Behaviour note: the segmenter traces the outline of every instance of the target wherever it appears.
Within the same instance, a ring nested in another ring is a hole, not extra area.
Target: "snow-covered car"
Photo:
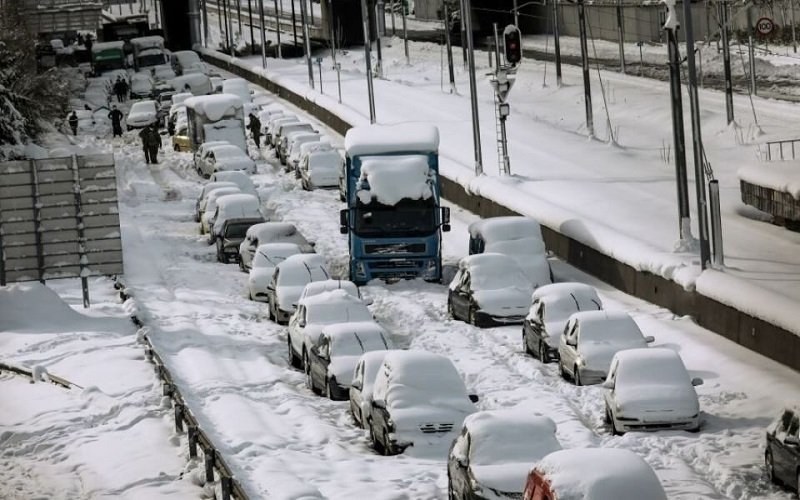
[[[327,325],[323,327],[318,337],[309,350],[307,362],[307,385],[314,393],[319,392],[332,400],[347,400],[355,368],[361,356],[366,352],[391,350],[391,343],[388,338],[388,333],[375,321],[363,321]]]
[[[691,378],[680,357],[675,351],[667,348],[643,348],[626,350],[616,353],[612,361],[607,379],[601,386],[607,390],[604,395],[605,401],[605,420],[611,427],[612,433],[619,434],[631,431],[653,431],[667,429],[673,429],[695,431],[700,428],[700,414],[698,398],[694,387],[703,384],[702,378]]]
[[[254,184],[249,175],[241,171],[232,170],[230,171],[220,171],[213,173],[209,179],[210,182],[219,182],[219,181],[235,183],[243,193],[252,194],[258,196],[258,193]]]
[[[294,171],[294,166],[288,163],[288,154],[290,146],[295,139],[302,137],[302,141],[308,142],[313,141],[319,142],[320,135],[314,130],[310,124],[304,123],[288,124],[281,126],[278,132],[278,142],[276,147],[276,151],[280,162],[284,164],[286,172]]]
[[[262,123],[265,136],[265,143],[269,146],[274,147],[273,142],[273,135],[279,125],[286,122],[299,122],[299,119],[294,115],[285,111],[271,115],[266,121]]]
[[[239,248],[248,228],[255,224],[264,222],[264,217],[246,217],[242,218],[229,218],[224,221],[215,239],[217,260],[223,263],[227,263],[238,260],[238,254]]]
[[[307,190],[326,187],[337,187],[339,179],[339,173],[343,160],[340,154],[336,151],[332,149],[326,150],[313,150],[305,154],[302,158],[299,164],[299,170],[302,181],[302,187]]]
[[[476,326],[483,327],[499,324],[514,324],[522,321],[528,308],[533,288],[513,259],[505,255],[494,253],[485,253],[477,255],[470,255],[459,260],[458,270],[449,286],[447,304],[449,315],[455,319],[460,319]]]
[[[313,243],[309,243],[293,224],[286,222],[266,222],[251,227],[248,231],[240,247],[239,253],[240,257],[240,266],[241,270],[246,271],[250,269],[252,260],[256,250],[261,244],[282,242],[293,243],[297,244],[304,253],[310,253],[314,251],[314,247]]]
[[[188,125],[184,122],[179,122],[174,134],[171,139],[172,147],[175,152],[187,151],[191,148],[190,139],[188,135]]]
[[[211,243],[214,243],[222,234],[222,228],[226,221],[230,219],[259,219],[261,223],[266,221],[263,213],[261,209],[261,201],[255,196],[250,194],[240,193],[227,195],[217,199],[217,203],[216,210],[212,218],[214,222],[209,225],[209,230]]]
[[[178,126],[181,121],[188,130],[188,117],[185,104],[181,103],[175,103],[174,100],[177,94],[173,96],[173,104],[171,105],[167,114],[166,121],[167,129],[170,134],[174,134]],[[189,152],[189,149],[185,150]]]
[[[575,448],[556,451],[542,458],[528,474],[522,500],[566,499],[573,500],[664,500],[668,499],[658,478],[650,466],[637,454],[629,450],[617,448]]]
[[[278,120],[276,127],[273,131],[272,141],[277,154],[282,164],[284,161],[280,155],[280,146],[281,142],[286,135],[293,132],[317,132],[313,129],[312,124],[301,122],[296,118],[293,120],[289,119],[285,121],[281,120]]]
[[[206,155],[207,155],[211,148],[222,145],[230,145],[230,143],[226,141],[207,141],[209,142],[202,143],[194,153],[193,158],[194,166],[198,173],[201,173],[200,167],[200,163]]]
[[[556,423],[548,417],[532,415],[517,409],[501,409],[474,413],[465,418],[460,435],[453,441],[448,458],[448,498],[491,499],[517,499],[521,497],[524,486],[523,480],[533,465],[545,456],[562,448],[556,437]]]
[[[261,130],[262,134],[266,135],[266,131],[268,127],[270,120],[275,119],[280,116],[284,116],[284,110],[282,109],[276,108],[271,105],[266,108],[259,111],[258,115],[257,115],[261,124]]]
[[[628,349],[646,348],[655,339],[651,336],[645,337],[634,320],[627,312],[598,310],[578,312],[571,315],[567,323],[559,343],[559,370],[564,378],[572,379],[576,385],[584,385],[601,383],[606,379],[612,358],[617,352]]]
[[[291,255],[302,253],[301,248],[297,244],[291,243],[280,242],[276,243],[267,243],[259,246],[256,251],[252,260],[248,280],[248,295],[251,300],[263,302],[268,302],[267,287],[273,276],[275,269],[279,263],[283,261]]]
[[[207,194],[200,205],[200,234],[210,234],[214,221],[214,217],[216,212],[218,200],[225,196],[242,193],[236,185],[229,187],[221,187],[214,189]]]
[[[179,51],[175,51],[170,54],[170,64],[176,74],[181,75],[188,72],[186,70],[194,64],[202,63],[198,53],[190,50],[183,50]]]
[[[363,300],[368,306],[372,303],[368,301],[365,301],[361,295],[360,290],[351,280],[330,279],[328,280],[311,282],[304,288],[299,300],[301,301],[304,299],[323,293],[335,290],[342,290],[354,297]]]
[[[152,77],[156,81],[160,81],[165,82],[175,78],[177,76],[174,70],[168,65],[161,65],[151,68]]]
[[[393,350],[386,354],[376,376],[373,388],[373,396],[367,425],[373,446],[379,452],[386,455],[402,453],[408,446],[441,448],[443,452],[449,447],[462,425],[465,417],[475,412],[474,404],[478,401],[477,395],[469,395],[461,377],[450,359],[441,355],[425,351],[409,350]]]
[[[291,365],[304,369],[307,374],[309,367],[307,362],[309,350],[318,338],[323,326],[337,323],[352,322],[372,321],[373,317],[366,304],[357,297],[352,296],[344,290],[333,290],[299,300],[302,293],[297,295],[296,309],[289,320],[288,337],[288,352]]]
[[[310,282],[331,279],[324,256],[311,253],[303,253],[290,256],[278,265],[267,288],[269,307],[269,319],[279,324],[288,324],[290,319],[297,306],[297,302],[305,286]]]
[[[157,122],[157,106],[154,100],[146,100],[133,103],[126,119],[126,125],[128,130],[139,129],[149,126]]]
[[[234,95],[240,98],[243,104],[250,103],[252,100],[252,95],[250,91],[249,84],[244,78],[230,78],[223,81],[222,86],[222,93]]]
[[[222,93],[222,86],[225,79],[219,76],[210,76],[209,78],[213,93]]]
[[[356,423],[359,427],[366,428],[367,424],[367,418],[370,412],[372,397],[372,392],[375,379],[384,358],[389,351],[371,351],[363,354],[359,359],[354,370],[353,377],[349,391],[349,406],[351,415]]]
[[[587,284],[570,282],[546,285],[539,288],[532,294],[532,302],[528,313],[523,322],[522,335],[523,351],[539,358],[544,363],[558,359],[559,352],[558,348],[561,335],[570,316],[574,313],[581,311],[594,311],[602,309],[602,303],[595,289]]]
[[[302,131],[291,132],[283,136],[279,148],[279,157],[286,166],[288,171],[296,171],[296,161],[292,161],[292,154],[295,160],[299,160],[298,153],[301,144],[312,142],[320,142],[322,137],[319,133],[300,130]]]
[[[214,189],[226,187],[234,188],[238,187],[235,183],[231,182],[213,181],[215,182],[209,182],[204,185],[195,203],[195,222],[200,222],[203,211],[201,210],[201,206],[206,198]]]
[[[153,95],[155,83],[148,73],[135,73],[130,78],[130,84],[129,94],[131,99],[144,99],[151,98]]]
[[[200,159],[199,166],[201,175],[208,178],[214,173],[220,171],[242,171],[251,174],[256,174],[256,166],[254,161],[244,152],[237,146],[227,144],[225,145],[219,145],[209,148],[207,153]]]
[[[470,224],[468,228],[470,237],[469,244],[469,255],[488,252],[501,253],[514,258],[526,276],[536,288],[553,282],[552,272],[546,257],[546,251],[540,225],[535,221],[529,218],[521,216],[504,216],[478,220]]]
[[[800,428],[800,410],[795,407],[789,407],[782,410],[779,417],[767,428],[766,437],[765,464],[768,476],[773,483],[784,485],[800,493],[800,438],[797,433]]]

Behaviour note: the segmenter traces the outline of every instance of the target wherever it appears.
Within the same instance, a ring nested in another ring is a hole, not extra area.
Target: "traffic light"
[[[507,64],[514,65],[518,64],[521,60],[522,56],[521,47],[521,35],[519,29],[513,25],[508,25],[503,31],[504,39],[505,59]]]

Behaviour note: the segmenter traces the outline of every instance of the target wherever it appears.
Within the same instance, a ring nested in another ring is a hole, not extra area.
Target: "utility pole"
[[[680,76],[680,68],[681,64],[677,34],[679,26],[677,15],[675,11],[675,0],[664,0],[668,10],[664,28],[667,32],[670,78],[670,89],[672,120],[673,138],[675,153],[676,186],[679,218],[679,237],[682,242],[689,242],[692,238],[691,232],[687,169],[686,162],[686,147],[685,142],[682,97],[682,90]]]
[[[695,171],[695,183],[696,189],[701,261],[701,269],[705,270],[709,264],[710,254],[707,211],[708,211],[705,184],[704,159],[697,82],[695,63],[694,37],[691,13],[691,2],[683,1],[684,11],[684,21],[686,25],[686,46],[688,69],[688,87],[692,120],[693,144],[693,156]]]
[[[461,4],[462,22],[462,28],[466,33],[467,56],[469,71],[473,136],[475,167],[475,172],[476,176],[484,174],[483,173],[481,143],[476,81],[475,70],[473,35],[471,21],[471,4],[470,0],[460,0]]]
[[[247,0],[247,4],[249,17],[250,35],[251,49],[251,55],[253,52],[255,43],[254,42],[254,34],[253,17],[252,4],[252,0]],[[263,39],[262,44],[263,46]]]
[[[369,24],[369,11],[367,5],[367,0],[361,0],[362,17],[363,25],[365,56],[366,73],[368,92],[370,123],[372,124],[376,123],[376,117],[374,99],[374,94],[371,64],[371,42]]]
[[[278,0],[274,0],[275,19],[276,23],[277,47],[277,55],[279,59],[282,59],[281,36],[281,24],[280,20],[282,15],[282,9],[280,8]]]
[[[579,27],[582,67],[584,87],[586,123],[588,133],[590,137],[594,137],[593,114],[591,95],[589,67],[587,40],[585,9],[584,0],[577,0],[579,21]]]
[[[380,13],[379,8],[384,4],[380,0],[375,3],[374,16],[375,14],[376,38],[376,48],[377,58],[375,71],[378,78],[383,78],[382,67],[382,55],[381,44],[382,26]]]
[[[310,41],[308,30],[305,0],[302,0],[300,4],[301,16],[301,22],[303,34],[303,38],[304,50],[307,63],[309,79],[309,84],[312,89],[315,89],[313,70],[313,66],[311,58]]]
[[[723,0],[718,3],[718,13],[720,21],[720,27],[721,39],[723,46],[723,63],[725,86],[725,95],[727,118],[727,123],[731,124],[734,120],[733,95],[731,73],[730,50],[728,37],[729,37],[728,7],[725,1]],[[687,39],[689,34],[687,33]]]
[[[562,84],[562,76],[561,59],[560,46],[559,25],[558,4],[558,0],[552,0],[553,10],[553,25],[554,47],[556,70],[557,85],[559,88]]]
[[[454,76],[454,72],[452,48],[450,37],[450,30],[449,11],[447,2],[444,2],[444,14],[445,38],[447,54],[450,86],[450,93],[452,94],[456,93],[456,89]]]
[[[404,48],[404,52],[406,60],[406,64],[409,65],[410,63],[409,49],[407,28],[406,15],[405,5],[401,4],[402,26],[403,30]]]
[[[792,31],[792,37],[793,51],[797,54],[797,44],[795,23],[794,6],[794,0],[789,0],[790,6],[790,11]]]
[[[518,2],[517,0],[513,0],[513,8],[512,6],[514,17],[514,25],[518,27],[519,27],[519,13]]]
[[[750,87],[751,95],[757,95],[755,58],[754,47],[754,35],[753,12],[752,6],[747,9],[748,29],[749,55]]]
[[[292,22],[293,36],[295,48],[298,44],[296,25],[296,15],[295,11],[294,0],[290,0],[291,6],[291,12]]]
[[[331,55],[332,61],[334,68],[336,65],[336,38],[334,17],[333,12],[333,0],[328,0],[328,13],[330,34],[331,48]]]
[[[258,0],[259,4],[260,24],[260,38],[261,44],[262,66],[265,70],[267,66],[266,55],[265,25],[264,0]]]
[[[202,11],[203,33],[203,44],[206,49],[208,47],[208,43],[209,33],[210,29],[208,24],[207,5],[207,0],[202,0]]]
[[[617,5],[616,9],[617,13],[617,19],[618,37],[619,43],[620,65],[620,73],[626,73],[625,55],[624,48],[624,24],[623,11],[622,0],[617,0]]]

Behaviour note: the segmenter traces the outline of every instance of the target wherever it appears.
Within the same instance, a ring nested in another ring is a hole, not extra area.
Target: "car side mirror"
[[[386,405],[385,406],[385,401],[381,400],[372,400],[372,407],[376,408],[385,409]]]
[[[351,383],[351,387],[357,390],[361,390],[363,387],[362,383],[359,381],[355,381]]]
[[[702,378],[700,378],[696,377],[692,379],[691,382],[693,386],[699,386],[703,384],[704,382]]]
[[[458,455],[454,456],[455,461],[459,466],[463,468],[467,468],[468,467],[468,463],[466,457],[462,455]]]
[[[614,389],[614,385],[613,381],[605,380],[601,385],[601,387],[607,389],[612,390]]]
[[[443,224],[442,227],[442,231],[445,232],[449,232],[451,229],[451,225],[449,224]]]
[[[644,339],[646,343],[653,343],[655,340],[656,339],[652,336],[646,336]]]
[[[479,401],[479,396],[475,394],[470,394],[468,397],[472,403],[478,403]]]
[[[793,446],[800,446],[800,438],[798,438],[798,436],[789,435],[791,436],[786,436],[784,439],[784,444],[790,445]]]

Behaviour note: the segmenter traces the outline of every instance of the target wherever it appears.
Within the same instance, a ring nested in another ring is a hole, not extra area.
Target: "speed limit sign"
[[[775,26],[773,21],[769,18],[763,17],[757,20],[756,29],[759,34],[764,35],[769,35],[773,31]]]

